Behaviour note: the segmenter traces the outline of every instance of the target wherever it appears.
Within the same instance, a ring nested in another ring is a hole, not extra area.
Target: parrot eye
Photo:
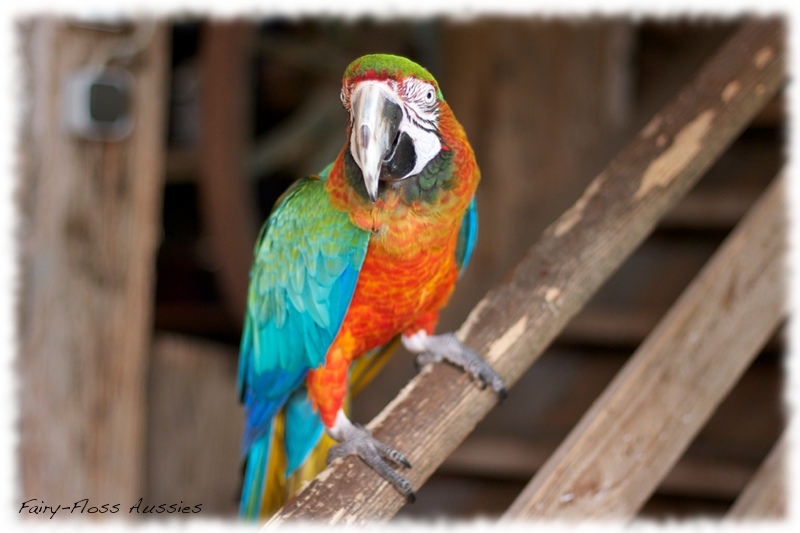
[[[423,108],[418,110],[428,112],[435,106],[437,99],[437,95],[435,87],[430,83],[411,77],[404,85],[404,92],[408,100]]]

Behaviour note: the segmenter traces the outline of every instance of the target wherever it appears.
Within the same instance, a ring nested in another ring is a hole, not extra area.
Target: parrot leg
[[[403,335],[402,340],[404,346],[410,351],[417,354],[415,362],[418,369],[429,363],[446,361],[462,369],[471,375],[473,379],[477,381],[482,389],[489,385],[497,393],[501,400],[506,398],[507,394],[503,380],[480,355],[457,339],[454,334],[428,335],[425,330],[421,330],[409,336]]]
[[[398,474],[386,460],[411,469],[411,465],[404,456],[392,448],[372,437],[370,431],[361,425],[352,423],[341,409],[337,414],[334,426],[327,429],[328,433],[332,438],[340,443],[331,447],[328,452],[327,460],[328,464],[337,458],[349,455],[356,455],[391,484],[413,504],[416,497],[410,483]]]

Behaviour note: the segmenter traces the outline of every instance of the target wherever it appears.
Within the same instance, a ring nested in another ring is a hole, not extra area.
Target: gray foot
[[[341,442],[329,449],[327,459],[328,464],[337,458],[349,455],[356,455],[376,472],[389,482],[404,496],[412,503],[415,501],[416,496],[410,483],[397,473],[386,460],[390,461],[396,465],[411,468],[411,465],[403,455],[373,437],[369,430],[359,424],[355,424],[340,415],[335,426],[330,433],[332,437]]]
[[[503,380],[481,356],[458,340],[452,332],[440,335],[428,336],[424,331],[420,332],[410,337],[403,337],[403,343],[411,351],[418,353],[415,362],[418,369],[429,363],[446,361],[460,368],[472,376],[482,389],[488,385],[497,393],[501,400],[506,398],[507,394]]]

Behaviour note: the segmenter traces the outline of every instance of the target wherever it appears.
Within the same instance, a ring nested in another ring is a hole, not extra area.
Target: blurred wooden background
[[[473,144],[483,176],[478,195],[480,234],[474,257],[442,319],[440,330],[454,330],[484,293],[501,279],[550,222],[574,202],[592,178],[738,26],[737,20],[479,19],[463,23],[434,20],[382,23],[326,19],[213,22],[191,19],[163,21],[147,50],[132,67],[141,94],[137,109],[143,114],[130,141],[100,147],[66,138],[45,126],[57,112],[58,74],[85,60],[92,47],[134,30],[73,27],[59,19],[30,19],[19,30],[30,95],[21,188],[23,286],[19,292],[22,497],[67,502],[82,498],[201,504],[205,513],[234,517],[241,478],[238,449],[243,416],[235,395],[235,365],[249,261],[256,230],[278,196],[296,177],[319,171],[343,146],[346,118],[338,97],[342,71],[358,55],[377,51],[403,54],[431,70]],[[779,170],[785,159],[786,120],[780,95],[570,325],[501,406],[493,411],[398,516],[408,518],[496,516],[504,511]],[[785,425],[781,394],[783,337],[780,332],[766,347],[641,513],[649,517],[722,516],[761,463]],[[355,421],[368,422],[415,373],[411,357],[401,352],[355,402]]]

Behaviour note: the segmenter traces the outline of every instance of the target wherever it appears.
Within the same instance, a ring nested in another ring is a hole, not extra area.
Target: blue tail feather
[[[252,443],[248,453],[242,494],[240,504],[240,517],[249,521],[258,521],[267,478],[270,442],[273,437],[269,428],[266,432]]]

